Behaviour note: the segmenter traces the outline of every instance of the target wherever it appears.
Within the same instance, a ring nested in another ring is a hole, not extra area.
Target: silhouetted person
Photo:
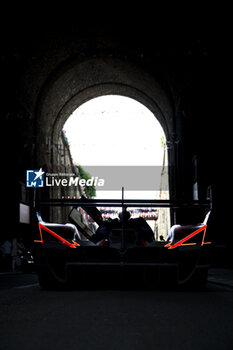
[[[95,243],[96,243],[102,240],[107,239],[108,240],[112,229],[122,229],[122,226],[124,226],[124,229],[134,229],[137,233],[137,244],[141,245],[141,240],[148,242],[150,242],[154,241],[154,234],[151,228],[144,219],[140,217],[131,219],[131,215],[129,211],[119,212],[119,219],[110,220],[106,221],[103,222],[96,231],[96,233],[92,236],[91,241]]]
[[[3,243],[1,247],[2,254],[3,260],[4,270],[5,268],[8,272],[11,268],[11,255],[12,245],[9,239],[7,238],[6,238]]]

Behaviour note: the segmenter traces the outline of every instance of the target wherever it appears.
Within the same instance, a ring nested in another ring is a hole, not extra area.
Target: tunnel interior
[[[2,191],[5,204],[4,215],[7,222],[11,221],[14,227],[30,235],[30,224],[19,222],[19,204],[22,203],[32,208],[33,204],[34,192],[26,186],[26,169],[42,169],[49,172],[54,171],[58,157],[57,146],[60,142],[60,133],[67,118],[82,104],[96,97],[107,95],[119,95],[132,98],[141,103],[153,113],[160,123],[166,135],[168,148],[169,170],[169,185],[171,199],[195,199],[204,200],[211,195],[214,214],[221,208],[222,179],[216,167],[216,156],[221,146],[217,141],[219,130],[215,117],[215,107],[213,101],[215,94],[214,58],[211,49],[211,41],[203,34],[188,35],[185,31],[180,35],[155,31],[152,25],[133,29],[129,26],[113,26],[110,31],[107,24],[95,24],[83,27],[73,24],[69,27],[61,25],[54,30],[54,21],[48,21],[44,27],[32,26],[30,36],[23,26],[18,33],[11,31],[5,38],[1,59],[2,123],[4,135],[2,150],[4,167],[7,171],[7,184]],[[212,217],[212,236],[214,241],[229,244],[232,240],[231,235],[222,234],[223,228],[219,215],[215,214]],[[185,222],[190,220],[189,215],[180,216],[180,220]]]

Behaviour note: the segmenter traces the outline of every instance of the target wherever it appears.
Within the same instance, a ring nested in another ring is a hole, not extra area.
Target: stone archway
[[[53,162],[56,157],[56,147],[52,146],[57,144],[61,129],[66,120],[72,113],[77,108],[85,102],[95,97],[111,94],[115,94],[130,97],[142,103],[153,113],[160,123],[164,130],[167,140],[171,139],[174,132],[173,111],[171,103],[166,93],[162,88],[147,71],[136,65],[119,59],[106,57],[98,58],[92,57],[81,62],[75,61],[64,64],[51,75],[44,85],[37,104],[36,123],[35,127],[38,140],[38,155],[36,161],[36,165],[47,164],[48,168],[52,170]],[[170,162],[173,158],[172,149],[168,155]],[[43,152],[43,148],[46,143],[48,152]]]

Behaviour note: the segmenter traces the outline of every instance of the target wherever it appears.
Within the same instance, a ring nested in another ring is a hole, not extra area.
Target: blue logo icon
[[[41,167],[40,170],[27,170],[26,181],[26,186],[29,187],[35,187],[33,188],[43,187],[44,185],[44,170],[43,172]]]

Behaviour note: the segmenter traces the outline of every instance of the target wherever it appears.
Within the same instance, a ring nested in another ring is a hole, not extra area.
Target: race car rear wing
[[[35,209],[40,212],[42,206],[56,207],[54,206],[63,207],[71,207],[73,208],[82,207],[91,218],[99,225],[103,222],[103,219],[101,213],[96,207],[122,207],[122,219],[124,222],[124,216],[128,207],[135,207],[164,208],[168,208],[172,209],[173,223],[176,224],[176,209],[187,209],[201,208],[205,210],[205,215],[212,209],[212,205],[211,201],[201,201],[197,200],[187,201],[161,200],[149,200],[141,199],[137,200],[133,199],[87,199],[83,197],[79,199],[68,198],[58,199],[41,199],[36,202]]]
[[[89,215],[92,216],[95,221],[101,223],[102,219],[100,211],[98,211],[97,207],[122,207],[122,212],[124,212],[127,207],[146,207],[169,208],[176,209],[185,208],[189,208],[200,207],[208,209],[212,209],[212,203],[211,199],[205,201],[195,200],[171,200],[157,199],[153,200],[139,199],[124,199],[124,187],[122,187],[122,199],[88,199],[84,196],[78,199],[77,198],[67,197],[60,199],[38,199],[34,201],[35,210],[36,209],[41,206],[64,206],[81,207],[86,210]]]
[[[200,207],[208,209],[211,209],[211,202],[209,201],[190,200],[186,201],[182,200],[178,201],[170,200],[152,200],[138,199],[140,200],[132,199],[82,199],[65,198],[61,199],[41,199],[36,201],[35,207],[36,209],[42,206],[73,206],[71,207],[78,206],[83,208],[100,207],[120,207],[124,208],[131,207],[146,207],[169,208],[178,209],[187,208],[191,208]]]

